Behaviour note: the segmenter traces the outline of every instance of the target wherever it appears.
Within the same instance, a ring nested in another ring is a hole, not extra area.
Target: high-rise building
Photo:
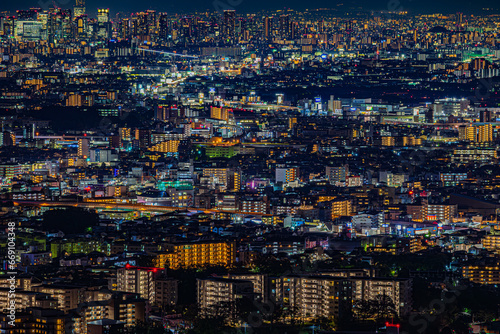
[[[485,123],[492,122],[493,118],[493,114],[491,110],[485,109],[480,111],[480,122]]]
[[[158,253],[154,261],[155,266],[157,267],[173,269],[186,268],[195,268],[210,265],[217,265],[230,266],[234,263],[236,256],[235,244],[231,242],[204,241],[204,242],[173,244],[167,246],[167,252]]]
[[[223,107],[214,107],[212,106],[210,110],[211,112],[211,118],[212,118],[220,120],[224,120],[226,122],[230,122],[230,121],[234,120],[234,116],[233,112],[231,108]]]
[[[452,222],[455,217],[457,217],[458,211],[458,206],[455,204],[429,204],[427,199],[424,198],[422,208],[422,216],[424,220],[431,221],[436,221],[438,220],[444,222]]]
[[[161,39],[165,40],[168,38],[169,32],[168,16],[167,13],[160,13],[159,18],[159,26],[158,31],[159,29],[158,37]]]
[[[279,33],[281,38],[284,39],[290,38],[290,27],[291,29],[290,22],[290,16],[288,15],[281,15],[279,19]]]
[[[67,333],[66,328],[67,324],[67,316],[63,311],[38,307],[29,307],[22,311],[18,311],[16,315],[16,319],[15,323],[18,328],[22,326],[23,329],[17,330],[13,329],[1,330],[6,333],[29,332],[35,332],[39,334],[62,334]],[[10,326],[6,325],[10,322],[9,316],[5,313],[0,314],[0,328],[7,328]]]
[[[349,315],[352,309],[352,283],[347,279],[332,277],[310,276],[295,276],[292,275],[279,278],[276,290],[276,299],[285,306],[295,308],[300,316],[306,319],[312,319],[322,317],[333,317],[337,318]]]
[[[15,146],[16,144],[16,137],[14,132],[8,131],[3,131],[1,134],[0,138],[1,140],[1,146]]]
[[[88,19],[87,15],[81,15],[76,18],[76,27],[77,37],[79,38],[83,38],[87,37],[88,25]]]
[[[434,111],[432,107],[431,107],[427,109],[425,113],[425,119],[426,123],[434,123]]]
[[[137,140],[139,148],[146,148],[150,146],[151,140],[151,130],[147,129],[136,129],[135,132],[135,140]]]
[[[491,233],[493,234],[487,235],[482,239],[482,243],[484,248],[490,251],[500,252],[500,233],[496,232]]]
[[[273,20],[273,17],[265,17],[264,20],[264,38],[267,39],[272,39]]]
[[[147,13],[147,17],[148,33],[151,35],[156,35],[158,26],[157,25],[158,21],[157,20],[157,14],[155,10],[147,10],[146,13]]]
[[[252,281],[234,279],[230,279],[218,277],[214,277],[210,278],[197,280],[197,299],[198,305],[202,312],[207,312],[210,307],[224,304],[234,306],[234,303],[239,299],[246,297],[252,300],[255,296]]]
[[[203,177],[209,179],[213,188],[216,185],[220,185],[228,191],[235,192],[240,191],[241,187],[241,170],[236,168],[203,168]]]
[[[86,8],[85,5],[85,0],[76,0],[76,4],[74,8],[74,18],[77,18],[83,15],[85,15]]]
[[[298,179],[298,169],[297,167],[293,167],[277,166],[275,173],[276,181],[277,183],[280,182],[284,184],[292,182]]]
[[[235,32],[236,14],[235,10],[224,10],[223,15],[223,38],[228,39],[234,39],[235,37]]]
[[[131,129],[129,128],[119,128],[119,136],[121,141],[130,141],[131,139]]]
[[[493,140],[493,128],[492,124],[484,124],[486,125],[479,126],[477,132],[477,142],[492,142]]]
[[[98,27],[97,36],[103,38],[109,38],[111,30],[110,28],[109,13],[109,9],[99,8],[98,10],[97,19]]]
[[[131,33],[131,31],[130,26],[131,22],[129,18],[126,18],[122,20],[121,25],[121,30],[120,35],[122,39],[126,39],[130,37]]]
[[[90,155],[90,142],[89,138],[80,138],[78,141],[78,156],[84,158],[88,158]]]
[[[327,166],[326,169],[326,175],[330,183],[331,184],[335,184],[338,182],[345,182],[349,174],[349,166],[347,165],[344,165],[340,166]]]
[[[477,126],[470,124],[472,125],[463,125],[459,126],[459,140],[474,142],[489,142],[493,141],[493,128],[492,124],[486,124]]]
[[[117,270],[117,291],[130,292],[139,294],[143,298],[148,300],[152,304],[156,304],[156,290],[155,281],[165,276],[167,272],[162,268],[137,267],[128,265]]]
[[[169,278],[164,275],[159,277],[154,280],[154,304],[162,307],[169,306],[176,306],[178,299],[178,283],[180,282],[172,278]]]

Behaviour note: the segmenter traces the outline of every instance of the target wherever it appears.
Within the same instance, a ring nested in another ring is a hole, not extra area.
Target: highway
[[[211,209],[188,207],[174,207],[138,204],[124,203],[113,203],[91,202],[75,202],[53,201],[31,201],[17,200],[13,202],[15,206],[25,206],[48,207],[56,207],[67,206],[96,209],[107,210],[117,209],[150,212],[170,212],[179,211],[202,212],[209,214],[218,213],[225,213],[241,215],[264,216],[272,216],[274,215],[252,212],[230,211],[215,209]]]
[[[171,56],[177,57],[181,57],[197,59],[199,57],[197,56],[181,54],[170,52],[156,50],[148,49],[142,47],[138,47],[139,50],[149,52],[158,53]]]

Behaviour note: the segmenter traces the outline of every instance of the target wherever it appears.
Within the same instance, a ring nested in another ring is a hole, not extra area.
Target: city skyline
[[[242,14],[268,10],[273,11],[290,9],[300,11],[323,9],[330,9],[336,11],[340,15],[352,13],[374,11],[379,12],[407,11],[413,14],[421,14],[442,13],[451,14],[459,11],[469,14],[497,14],[500,9],[500,6],[485,0],[473,2],[465,0],[458,1],[444,0],[437,1],[423,0],[419,1],[409,0],[388,1],[384,0],[376,1],[341,1],[325,4],[323,0],[315,0],[305,3],[301,1],[294,2],[286,1],[264,1],[255,3],[242,0],[234,1],[218,0],[212,1],[196,0],[185,3],[164,3],[158,2],[142,3],[134,1],[122,1],[108,0],[108,2],[87,0],[86,6],[89,13],[95,16],[98,8],[110,8],[113,14],[120,12],[129,13],[151,9],[162,12],[181,13],[189,13],[209,11],[216,11],[220,12],[225,9],[234,9]],[[19,2],[6,4],[0,10],[16,11],[20,9],[39,8],[47,9],[56,6],[62,8],[73,8],[74,4],[67,0],[51,2],[47,1],[34,2],[30,0],[23,0]]]

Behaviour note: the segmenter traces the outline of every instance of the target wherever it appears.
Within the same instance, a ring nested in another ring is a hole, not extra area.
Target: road
[[[265,216],[272,216],[274,215],[252,212],[230,211],[215,209],[211,209],[188,207],[175,207],[138,204],[124,203],[111,203],[89,202],[75,202],[53,201],[31,201],[17,200],[12,202],[17,206],[26,206],[49,207],[55,207],[68,206],[86,208],[101,209],[105,210],[118,209],[152,212],[165,212],[182,211],[203,212],[208,214],[217,213],[225,213],[242,215]]]

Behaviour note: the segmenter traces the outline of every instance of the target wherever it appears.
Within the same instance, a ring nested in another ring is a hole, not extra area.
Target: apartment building
[[[82,300],[83,294],[85,289],[83,287],[70,285],[58,284],[46,284],[39,286],[34,286],[32,289],[33,291],[47,294],[53,297],[57,302],[57,309],[67,312],[72,309],[75,309]]]
[[[145,321],[145,312],[147,300],[141,298],[139,294],[115,292],[109,300],[107,300],[86,302],[79,304],[72,319],[73,323],[73,333],[80,334],[84,334],[88,333],[88,325],[96,321],[105,319],[116,320],[124,323],[124,326],[129,327],[141,322]]]
[[[380,295],[384,295],[390,297],[396,307],[396,310],[399,316],[403,316],[408,315],[411,310],[412,298],[411,299],[412,287],[412,283],[410,279],[373,278],[357,277],[352,277],[351,281],[353,285],[353,300],[371,300]]]
[[[489,234],[491,235],[486,235],[482,240],[483,247],[489,251],[500,251],[500,234]]]
[[[333,317],[349,316],[352,308],[352,283],[347,279],[323,276],[296,276],[292,275],[279,278],[277,283],[276,294],[276,300],[284,305],[297,309],[298,315],[305,319],[312,319],[320,317]]]
[[[143,298],[149,300],[152,304],[155,298],[154,279],[165,273],[165,270],[157,268],[136,267],[127,264],[126,266],[117,270],[117,291],[120,291],[139,294]]]
[[[214,277],[210,278],[197,280],[197,297],[198,305],[201,310],[206,310],[213,306],[223,304],[231,304],[244,297],[252,299],[255,297],[253,284],[251,281],[235,279],[230,279],[218,277]]]
[[[474,283],[489,285],[496,285],[500,284],[500,264],[494,265],[471,265],[462,267],[462,274],[464,278]]]
[[[228,267],[234,263],[236,258],[236,248],[234,242],[202,241],[204,242],[199,242],[184,244],[171,244],[166,246],[167,251],[165,252],[158,253],[154,261],[155,266],[161,268],[177,269],[182,268],[193,268],[214,265],[220,265]]]

